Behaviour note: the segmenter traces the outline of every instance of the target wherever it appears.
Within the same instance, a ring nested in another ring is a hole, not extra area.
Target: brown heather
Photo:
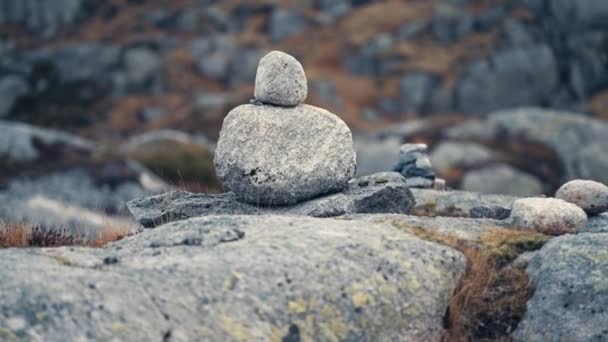
[[[127,225],[115,225],[108,223],[99,229],[100,233],[98,237],[92,241],[86,241],[72,234],[66,228],[56,229],[50,229],[45,227],[28,225],[24,223],[14,224],[0,221],[0,248],[50,247],[73,246],[102,247],[107,244],[121,239],[129,235],[130,230]]]
[[[441,341],[509,341],[511,334],[525,313],[527,301],[533,293],[524,270],[509,266],[521,253],[538,249],[547,241],[548,237],[540,234],[508,229],[492,228],[477,241],[462,240],[449,235],[422,229],[413,229],[412,232],[422,238],[450,246],[462,252],[467,257],[467,268],[450,301],[445,318],[445,330]]]

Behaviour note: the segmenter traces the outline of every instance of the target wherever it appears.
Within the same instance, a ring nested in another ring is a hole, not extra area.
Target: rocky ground
[[[608,339],[606,305],[608,215],[590,216],[588,223],[578,223],[576,233],[553,237],[537,233],[538,222],[524,227],[514,211],[504,220],[454,217],[455,213],[467,213],[461,204],[467,202],[475,208],[496,208],[497,200],[469,193],[420,190],[421,198],[436,198],[448,210],[433,212],[434,217],[393,214],[361,214],[327,218],[308,218],[299,214],[207,215],[194,213],[163,217],[166,223],[98,249],[79,247],[0,250],[2,268],[0,333],[4,340],[52,339],[141,339],[175,341],[198,339],[246,341],[251,339],[294,341],[302,339],[375,340],[493,340],[508,337],[518,341],[545,340],[587,341]],[[182,203],[201,208],[196,198],[187,199],[181,194]],[[560,218],[556,225],[567,227],[568,218]],[[511,210],[510,198],[504,198],[505,210]],[[548,216],[531,210],[530,215]],[[390,199],[407,205],[407,200]]]
[[[608,154],[608,57],[608,6],[598,1],[550,0],[225,1],[91,0],[0,1],[0,340],[283,340],[429,340],[608,341],[608,255]]]

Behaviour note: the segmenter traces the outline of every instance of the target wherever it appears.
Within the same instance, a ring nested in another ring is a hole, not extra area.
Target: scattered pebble
[[[555,194],[555,197],[574,204],[580,207],[587,213],[591,215],[596,215],[608,210],[608,186],[598,182],[589,180],[581,180],[580,179],[570,181],[562,185]]]
[[[587,222],[587,216],[583,210],[577,206],[560,199],[548,198],[524,198],[514,201],[510,218],[513,225],[520,228],[531,229],[535,230],[543,234],[551,235],[574,234],[578,232],[586,226]]]

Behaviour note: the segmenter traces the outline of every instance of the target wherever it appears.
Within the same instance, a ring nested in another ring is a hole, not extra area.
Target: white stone
[[[594,215],[604,212],[608,210],[608,186],[598,182],[589,180],[579,180],[570,181],[562,185],[555,194],[555,197],[574,204],[585,210],[588,214]]]
[[[514,201],[510,218],[512,224],[520,228],[535,230],[543,234],[552,235],[573,234],[584,228],[587,223],[587,216],[583,210],[577,206],[562,200],[553,198],[524,198]]]

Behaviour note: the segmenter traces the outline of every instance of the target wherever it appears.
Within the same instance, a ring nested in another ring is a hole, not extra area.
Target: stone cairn
[[[408,186],[412,188],[434,188],[438,190],[445,190],[445,180],[436,177],[432,168],[432,164],[428,152],[428,148],[426,144],[405,144],[400,147],[399,159],[398,163],[394,166],[393,171],[398,172],[406,178]]]
[[[343,191],[355,173],[356,159],[351,131],[339,117],[323,109],[303,104],[307,96],[307,79],[302,66],[294,57],[279,51],[271,51],[260,60],[256,75],[254,97],[250,104],[241,105],[230,111],[224,120],[217,147],[214,162],[217,173],[225,188],[231,190],[244,202],[265,206],[292,205],[328,193]]]
[[[293,57],[280,51],[272,51],[260,60],[256,76],[254,98],[251,103],[238,106],[229,112],[224,120],[215,152],[214,162],[216,173],[227,191],[222,194],[194,194],[177,191],[129,201],[127,207],[142,226],[150,228],[178,219],[208,215],[235,215],[270,214],[301,215],[319,217],[331,217],[349,214],[380,213],[407,214],[415,205],[415,199],[407,184],[407,180],[398,172],[382,172],[355,178],[356,156],[351,131],[340,118],[324,109],[304,104],[307,94],[307,81],[302,65]]]

